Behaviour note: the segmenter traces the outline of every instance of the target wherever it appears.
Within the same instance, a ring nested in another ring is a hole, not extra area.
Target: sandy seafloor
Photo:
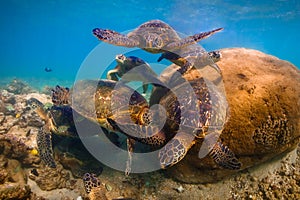
[[[188,184],[176,181],[166,175],[163,170],[144,174],[132,174],[127,177],[121,172],[115,170],[108,167],[103,167],[103,171],[98,177],[105,187],[104,192],[108,199],[115,199],[122,198],[131,199],[160,200],[171,199],[169,200],[184,199],[194,200],[203,199],[300,199],[300,145],[298,148],[288,154],[279,156],[276,158],[261,165],[250,168],[238,173],[234,176],[228,177],[221,181],[216,183],[200,184]],[[73,189],[65,188],[57,189],[46,191],[41,190],[31,178],[27,178],[27,183],[31,189],[30,199],[84,199],[88,196],[84,193],[82,179],[76,179],[71,176],[74,184]],[[33,92],[49,93],[49,89],[57,84],[71,87],[72,82],[53,80],[41,80],[27,79],[22,81],[29,86],[33,88]],[[12,78],[1,79],[0,85],[1,92],[6,89]],[[30,174],[31,167],[23,167],[27,176]],[[61,169],[67,173],[71,173],[66,169]]]

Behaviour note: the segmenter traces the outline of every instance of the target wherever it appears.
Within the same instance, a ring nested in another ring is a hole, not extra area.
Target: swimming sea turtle
[[[132,47],[138,47],[152,53],[158,53],[170,51],[171,52],[189,45],[197,43],[201,40],[206,38],[217,32],[223,30],[223,28],[218,28],[211,31],[201,33],[186,37],[187,38],[180,38],[174,29],[164,22],[159,20],[152,20],[142,24],[133,31],[125,35],[112,30],[96,28],[93,30],[93,34],[100,40],[111,44],[119,46]]]
[[[123,78],[124,83],[126,81],[142,81],[146,79],[142,76],[143,72],[145,74],[151,74],[155,76],[155,73],[151,68],[146,62],[139,58],[134,56],[130,56],[126,57],[125,55],[121,54],[116,56],[117,66],[113,69],[108,71],[107,74],[107,79],[112,80],[119,81],[119,77],[122,78],[124,74],[128,74]],[[144,82],[143,85],[143,94],[145,94],[146,93],[148,88],[148,84]],[[138,71],[138,73],[133,72],[133,73],[126,73],[133,69],[137,67],[140,67],[140,69],[135,71]]]
[[[55,149],[60,151],[55,151],[57,158],[64,167],[70,169],[74,177],[82,177],[86,171],[93,172],[96,174],[102,173],[102,168],[97,161],[91,156],[87,156],[87,152],[81,143],[75,127],[72,110],[69,106],[53,106],[49,107],[47,104],[43,104],[38,100],[34,98],[27,99],[27,105],[34,109],[37,114],[45,121],[45,125],[40,129],[37,135],[37,146],[40,153],[41,160],[45,161],[49,167],[55,168],[56,164],[53,159],[48,157],[49,153],[52,156],[53,152],[52,146],[55,145]],[[76,145],[77,148],[67,148],[72,145]],[[56,133],[53,135],[47,133],[51,132]],[[113,134],[109,135],[112,139]],[[54,144],[51,144],[53,140]]]
[[[52,91],[52,100],[55,106],[67,105],[71,106],[73,110],[73,114],[75,112],[92,122],[98,123],[102,127],[114,132],[114,128],[105,120],[109,117],[112,118],[122,118],[122,116],[130,116],[128,120],[132,121],[133,123],[144,124],[148,124],[150,119],[148,113],[148,104],[144,97],[130,87],[120,83],[116,87],[116,82],[109,80],[83,80],[77,82],[71,90],[58,86]],[[37,143],[40,156],[43,161],[50,167],[56,167],[53,156],[51,136],[52,132],[56,133],[57,131],[54,121],[50,113],[44,113],[39,106],[37,108],[37,112],[45,122],[45,125],[42,127],[37,136]],[[115,101],[111,101],[113,95]]]
[[[179,62],[181,67],[182,74],[189,70],[195,64],[197,68],[201,68],[203,66],[203,62],[208,63],[207,57],[209,57],[205,51],[198,45],[194,47],[189,48],[189,46],[195,44],[201,40],[206,38],[217,32],[223,30],[223,28],[218,28],[210,31],[197,34],[183,38],[180,38],[179,36],[173,28],[164,22],[159,20],[153,20],[146,22],[141,25],[133,31],[125,35],[112,30],[96,28],[93,30],[93,34],[100,40],[105,42],[119,46],[132,47],[138,47],[152,53],[165,53],[158,59],[166,58],[172,61],[176,64]],[[212,67],[220,73],[219,67],[211,62]],[[188,59],[190,56],[194,61]],[[194,58],[197,58],[197,62],[196,64]],[[184,59],[178,59],[180,58],[186,58]],[[177,63],[175,61],[176,59]]]
[[[208,65],[210,66],[220,74],[221,72],[218,66],[218,65],[214,63],[218,61],[221,59],[221,55],[219,51],[212,51],[207,53],[204,48],[197,44],[193,44],[195,45],[190,45],[174,51],[172,52],[165,52],[159,57],[158,62],[159,62],[163,59],[167,59],[177,65],[181,67],[178,72],[182,74],[186,73],[189,70],[193,67],[200,69]]]
[[[219,68],[216,63],[222,58],[222,54],[218,51],[213,51],[206,53],[201,46],[197,47],[196,45],[192,45],[184,49],[190,51],[188,52],[182,53],[182,57],[177,54],[168,52],[162,54],[158,61],[160,61],[165,58],[169,60],[174,63],[168,67],[162,72],[158,78],[160,81],[168,85],[169,88],[163,87],[154,87],[152,91],[152,95],[151,95],[149,104],[151,105],[158,104],[161,97],[165,95],[165,93],[169,91],[169,89],[185,81],[182,77],[190,72],[186,70],[187,68],[181,66],[192,67],[195,60],[199,59],[200,55],[203,55],[202,61],[206,60],[208,62],[204,62],[200,65],[208,64],[208,66],[213,66],[215,67],[210,67],[210,71],[206,68],[209,74],[206,75],[213,77],[210,79],[215,80],[223,76],[218,72]],[[199,57],[197,58],[198,53]],[[194,49],[194,51],[191,50]]]

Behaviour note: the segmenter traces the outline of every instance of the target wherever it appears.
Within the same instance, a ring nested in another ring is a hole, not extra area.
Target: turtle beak
[[[118,56],[117,54],[115,58],[117,62],[122,63],[124,62],[126,58],[123,54],[119,54]]]

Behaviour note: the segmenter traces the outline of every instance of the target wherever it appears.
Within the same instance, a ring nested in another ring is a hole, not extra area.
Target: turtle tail
[[[51,91],[52,101],[54,105],[65,105],[70,103],[69,100],[70,93],[70,89],[67,87],[63,88],[65,87],[61,87],[58,85],[53,89]]]

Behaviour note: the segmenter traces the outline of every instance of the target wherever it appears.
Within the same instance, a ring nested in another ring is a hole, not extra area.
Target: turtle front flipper
[[[67,87],[61,87],[58,85],[53,89],[51,90],[52,100],[53,104],[56,105],[65,105],[70,104],[70,89]]]
[[[143,86],[143,92],[141,93],[145,94],[146,94],[146,93],[148,89],[148,83],[147,85],[144,81],[142,88]]]
[[[157,61],[159,62],[164,59],[166,59],[177,65],[181,67],[179,70],[176,70],[181,74],[183,74],[190,70],[193,66],[187,59],[181,56],[176,53],[170,52],[166,52],[162,53],[160,57],[159,57]]]
[[[55,159],[54,161],[53,152],[52,146],[51,131],[45,126],[41,128],[38,132],[37,137],[37,144],[38,150],[41,160],[45,162],[46,165],[52,168],[56,168]]]
[[[119,132],[122,133],[128,137],[142,143],[150,145],[155,147],[159,147],[165,144],[166,142],[166,138],[164,133],[160,130],[159,130],[157,126],[146,126],[134,124],[129,124],[123,123],[125,124],[118,123],[114,120],[109,118],[107,120],[114,129]]]
[[[171,43],[165,46],[165,49],[170,51],[174,50],[179,49],[186,46],[197,43],[198,42],[203,39],[204,39],[218,32],[223,30],[223,28],[219,28],[211,31],[201,33],[193,35],[194,36],[189,36],[178,41],[174,42]]]
[[[209,154],[218,165],[224,168],[234,170],[240,169],[241,165],[241,164],[232,151],[226,146],[219,142],[217,142],[214,146]]]
[[[38,131],[37,138],[37,143],[38,151],[40,155],[42,161],[44,161],[46,165],[52,168],[55,168],[56,166],[53,154],[52,139],[52,132],[50,131],[56,131],[55,122],[54,122],[50,113],[49,111],[48,113],[46,116],[48,116],[44,119],[45,121],[45,123],[43,127]]]
[[[117,76],[119,70],[117,69],[112,69],[114,70],[109,70],[107,73],[107,79],[117,81],[119,81],[119,78]]]
[[[98,199],[104,200],[108,200],[108,199],[106,195],[106,190],[104,186],[95,174],[91,173],[85,173],[82,179],[83,179],[84,187],[87,194],[87,199],[94,200],[100,200]]]
[[[95,28],[94,30],[93,28],[93,33],[99,40],[118,46],[131,47],[135,47],[139,45],[139,42],[131,38],[130,38],[126,35],[124,35],[112,30],[106,29]]]
[[[56,131],[56,128],[55,123],[52,117],[51,113],[44,110],[43,105],[40,101],[34,98],[30,98],[27,102],[34,110],[44,122],[45,123],[43,127],[41,127],[37,134],[36,140],[37,142],[37,146],[38,150],[41,160],[45,162],[45,164],[49,166],[50,167],[55,168],[56,166],[53,155],[52,140],[51,136],[52,136],[51,130],[52,131]]]
[[[86,173],[86,175],[85,173],[83,177],[84,187],[87,194],[88,194],[95,188],[97,188],[101,186],[101,182],[100,181],[95,174],[91,173]]]
[[[168,142],[159,152],[159,158],[160,164],[163,169],[171,166],[177,163],[184,158],[188,151],[195,143],[194,139],[194,135],[189,134],[181,132],[177,133],[175,137]]]

